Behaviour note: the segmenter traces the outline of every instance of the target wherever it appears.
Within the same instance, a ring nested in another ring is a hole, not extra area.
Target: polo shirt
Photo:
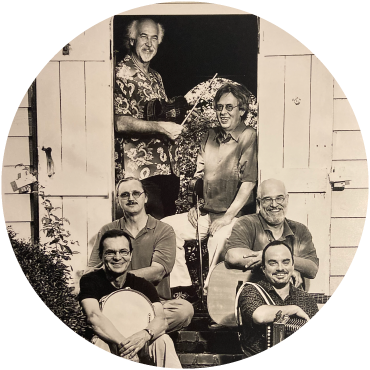
[[[216,214],[226,212],[234,200],[242,182],[257,182],[257,167],[256,132],[252,127],[246,126],[242,121],[231,133],[227,134],[219,127],[211,129],[208,131],[202,141],[197,161],[197,169],[195,176],[204,180],[203,187],[203,193],[205,202],[203,210],[207,212]],[[246,206],[254,202],[254,198],[252,194],[246,203]]]
[[[265,350],[267,345],[266,336],[266,325],[261,325],[253,323],[252,317],[255,310],[262,305],[266,305],[265,301],[255,287],[247,283],[244,287],[239,297],[239,305],[242,317],[243,333],[242,346],[246,354],[250,356]],[[271,283],[264,279],[256,283],[265,289],[277,306],[281,306],[294,305],[298,306],[311,318],[318,312],[318,308],[314,299],[306,292],[296,288],[290,283],[290,288],[288,296],[283,300],[275,290]]]
[[[246,248],[255,251],[260,251],[264,249],[266,245],[275,240],[265,221],[261,215],[258,213],[256,214],[246,215],[239,218],[234,225],[232,232],[226,244],[226,251],[227,251],[233,248]],[[306,226],[298,222],[290,220],[285,218],[284,222],[283,235],[277,240],[283,241],[290,247],[294,254],[292,255],[313,261],[318,266],[320,261],[317,257],[316,250],[312,241],[312,235]]]
[[[160,281],[156,287],[159,297],[165,299],[171,299],[170,284],[169,275],[172,270],[175,261],[176,251],[176,238],[172,227],[148,215],[148,220],[146,226],[140,231],[136,237],[133,237],[131,233],[125,228],[125,218],[123,217],[108,224],[102,227],[98,233],[89,261],[88,266],[92,267],[98,265],[101,261],[99,257],[99,245],[101,237],[106,231],[114,229],[124,230],[130,236],[133,249],[131,262],[129,266],[129,270],[134,270],[151,266],[152,262],[156,262],[162,265],[165,271],[165,277]]]

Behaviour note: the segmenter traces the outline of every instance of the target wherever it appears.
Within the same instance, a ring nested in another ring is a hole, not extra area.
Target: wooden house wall
[[[33,216],[31,210],[31,199],[30,194],[19,194],[19,192],[14,192],[10,184],[12,181],[16,180],[18,175],[21,171],[22,166],[16,167],[15,166],[22,163],[25,166],[30,166],[31,160],[30,146],[32,133],[31,124],[32,117],[31,113],[31,109],[28,92],[27,92],[18,108],[9,132],[3,160],[2,181],[3,204],[4,216],[7,226],[10,226],[17,233],[19,238],[29,239],[31,236],[31,224],[33,220]]]
[[[334,113],[333,122],[333,147],[332,170],[341,173],[344,179],[350,180],[350,184],[346,186],[345,191],[332,191],[330,258],[330,294],[332,294],[342,280],[350,265],[358,247],[364,226],[367,208],[368,188],[368,170],[365,149],[360,129],[353,111],[348,100],[335,80],[334,79],[333,100]]]

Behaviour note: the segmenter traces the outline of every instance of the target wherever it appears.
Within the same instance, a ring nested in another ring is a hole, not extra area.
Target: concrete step
[[[227,364],[244,359],[246,357],[243,355],[217,354],[202,354],[187,353],[183,354],[177,354],[184,369],[185,368],[198,368],[215,366]]]
[[[205,331],[184,331],[177,332],[177,335],[173,337],[174,342],[177,353],[200,353],[223,354],[242,354],[238,338],[238,335],[236,331],[231,331],[223,330],[213,331],[209,330]]]

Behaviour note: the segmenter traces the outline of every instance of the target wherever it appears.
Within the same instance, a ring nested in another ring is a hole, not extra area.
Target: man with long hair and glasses
[[[174,265],[175,257],[175,234],[172,227],[147,214],[144,206],[148,200],[146,190],[141,181],[136,178],[128,177],[119,181],[116,187],[116,196],[119,204],[123,211],[124,216],[102,227],[97,236],[89,261],[89,266],[101,267],[101,256],[99,256],[99,246],[102,235],[109,230],[116,229],[125,231],[129,235],[132,245],[132,256],[129,271],[136,276],[146,279],[156,287],[165,315],[168,325],[167,332],[175,331],[189,325],[194,313],[192,304],[183,299],[171,299],[169,275]]]
[[[303,278],[314,279],[317,273],[319,265],[319,261],[317,257],[311,234],[306,226],[298,222],[290,220],[285,217],[287,211],[289,196],[286,191],[284,183],[275,179],[269,179],[262,182],[257,189],[257,201],[260,211],[256,214],[247,215],[239,218],[235,224],[226,246],[227,253],[225,259],[230,267],[238,269],[252,269],[255,273],[255,279],[262,277],[258,268],[261,264],[263,251],[266,245],[275,240],[282,241],[288,245],[294,255],[294,270],[292,273],[292,279],[296,287],[301,286],[304,282]]]

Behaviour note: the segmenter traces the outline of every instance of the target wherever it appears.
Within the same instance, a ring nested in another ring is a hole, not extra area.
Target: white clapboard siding
[[[334,191],[332,195],[332,217],[366,217],[367,205],[368,193],[368,189],[346,189],[343,191]]]
[[[335,131],[333,134],[333,160],[348,160],[352,159],[353,160],[366,159],[366,154],[363,139],[360,131]]]
[[[333,130],[360,130],[359,126],[353,111],[347,99],[334,99],[334,123]]]
[[[19,108],[26,108],[30,107],[29,100],[29,96],[28,91],[27,91],[24,96],[19,106]]]
[[[354,247],[358,246],[362,235],[365,222],[365,218],[332,218],[331,223],[331,247]]]
[[[332,295],[338,287],[341,282],[342,281],[344,277],[342,276],[330,276],[330,289],[329,294]]]
[[[334,78],[334,99],[342,99],[346,98],[346,97],[338,83]]]
[[[12,230],[16,233],[16,239],[24,239],[25,241],[29,241],[31,237],[31,223],[29,222],[6,222],[6,226],[8,227],[10,226]]]
[[[363,188],[368,189],[368,169],[367,160],[345,161],[335,160],[337,161],[333,161],[332,167],[334,171],[342,176],[343,180],[350,180],[350,184],[346,185],[346,189],[359,189]]]
[[[353,247],[351,248],[332,248],[331,251],[331,267],[330,271],[331,275],[336,276],[338,276],[345,275],[354,257],[357,250],[357,248]]]
[[[2,199],[3,203],[4,217],[6,222],[18,221],[21,222],[31,222],[32,218],[30,204],[30,194],[5,194]]]
[[[8,137],[5,149],[3,163],[4,166],[14,166],[19,164],[28,165],[30,164],[29,141],[29,137]]]

